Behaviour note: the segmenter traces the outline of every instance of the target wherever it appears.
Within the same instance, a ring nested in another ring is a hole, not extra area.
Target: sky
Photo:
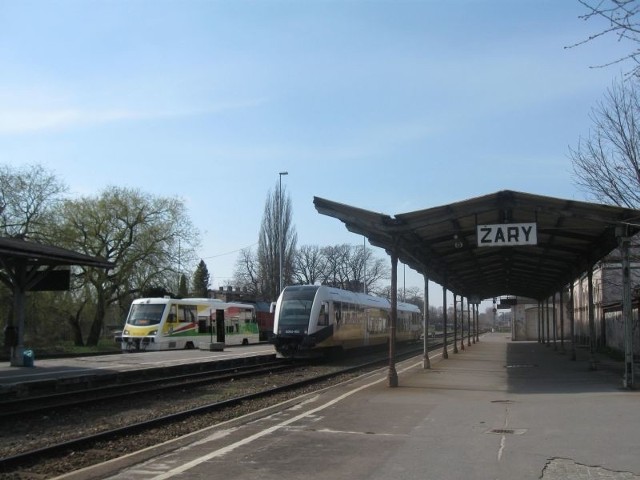
[[[267,195],[281,186],[291,200],[298,245],[363,245],[363,238],[348,231],[339,220],[319,214],[312,205],[314,196],[389,215],[431,208],[506,189],[575,200],[588,199],[573,181],[569,151],[592,127],[590,113],[625,67],[592,68],[622,57],[631,47],[606,37],[567,49],[604,28],[603,22],[579,19],[587,10],[574,0],[0,0],[0,163],[18,167],[40,164],[67,185],[71,197],[93,195],[110,186],[131,187],[150,194],[182,198],[202,242],[197,255],[206,262],[214,288],[231,283],[239,250],[256,246]],[[424,287],[422,276],[400,264],[398,287]],[[442,304],[442,286],[430,285],[431,304]],[[386,259],[385,252],[373,246],[375,256]]]

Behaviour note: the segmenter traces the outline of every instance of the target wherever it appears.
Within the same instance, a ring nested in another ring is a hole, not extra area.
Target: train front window
[[[280,308],[280,312],[278,321],[280,327],[305,326],[309,324],[310,315],[313,302],[317,289],[307,289],[299,290],[288,290],[284,292]]]
[[[127,320],[127,324],[135,326],[141,326],[156,325],[160,323],[161,321],[165,306],[164,304],[133,304]]]

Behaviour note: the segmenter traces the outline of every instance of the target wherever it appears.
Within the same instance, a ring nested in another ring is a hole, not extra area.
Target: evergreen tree
[[[201,260],[196,269],[193,276],[192,285],[192,295],[199,298],[200,297],[204,298],[208,297],[208,293],[210,280],[210,276],[205,262]]]
[[[181,274],[179,283],[178,294],[179,298],[183,298],[188,297],[188,293],[187,280],[185,275]]]

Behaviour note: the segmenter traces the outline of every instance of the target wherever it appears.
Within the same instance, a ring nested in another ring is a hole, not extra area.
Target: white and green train
[[[141,298],[133,301],[120,338],[122,349],[126,351],[183,349],[199,348],[201,344],[208,344],[212,342],[220,342],[226,345],[232,345],[256,343],[260,340],[254,304],[224,302],[216,299],[200,298],[173,299],[169,298]]]

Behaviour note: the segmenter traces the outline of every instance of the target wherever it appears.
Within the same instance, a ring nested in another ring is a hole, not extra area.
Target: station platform
[[[8,362],[0,363],[0,399],[67,391],[144,379],[156,374],[176,374],[194,372],[211,369],[214,363],[216,368],[234,367],[276,358],[276,353],[272,344],[254,344],[245,346],[228,346],[220,351],[196,350],[184,350],[133,352],[126,352],[113,354],[52,359],[35,359],[34,367],[21,367],[11,366]]]
[[[66,475],[58,480],[121,479],[134,480],[199,479],[324,480],[328,479],[371,480],[448,480],[471,479],[494,480],[535,479],[553,480],[594,479],[640,479],[640,392],[622,389],[622,365],[600,359],[597,371],[590,370],[587,352],[578,350],[578,361],[538,342],[512,342],[506,335],[497,333],[481,336],[481,341],[444,360],[441,353],[432,354],[432,369],[423,369],[421,358],[397,363],[399,387],[389,388],[386,368],[338,386],[323,390],[140,452],[133,453],[92,468]]]

